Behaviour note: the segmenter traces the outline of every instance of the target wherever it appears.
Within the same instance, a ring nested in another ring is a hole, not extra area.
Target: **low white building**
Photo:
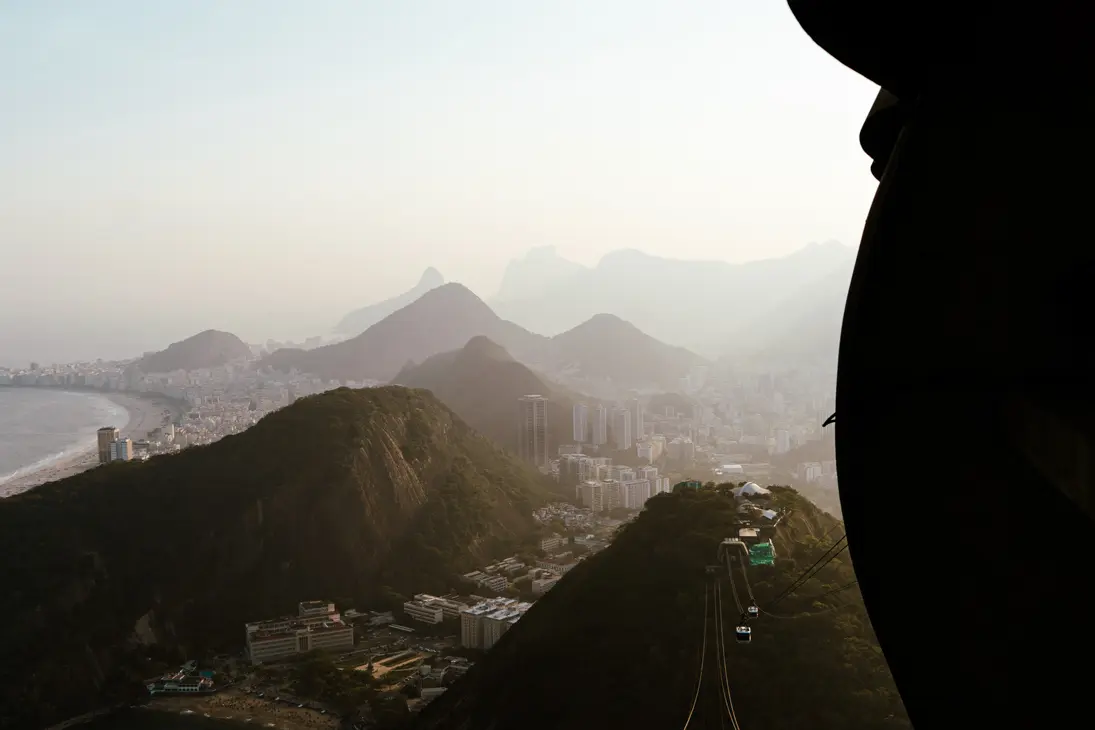
[[[563,539],[558,535],[553,534],[553,535],[540,539],[540,549],[548,553],[552,552],[560,548],[563,544]]]
[[[441,608],[443,619],[458,619],[461,612],[469,608],[468,604],[448,598],[437,597],[429,594],[416,594],[414,597],[414,602],[432,608]]]
[[[414,620],[428,624],[437,624],[442,622],[444,616],[442,607],[431,602],[425,602],[417,600],[404,602],[403,607],[404,611]]]
[[[551,576],[531,581],[531,589],[534,594],[538,595],[542,595],[556,585],[560,579],[560,576]]]

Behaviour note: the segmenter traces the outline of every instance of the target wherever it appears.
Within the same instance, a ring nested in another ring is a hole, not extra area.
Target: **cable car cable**
[[[725,554],[726,566],[729,577],[731,589],[735,604],[737,608],[739,616],[744,614],[744,609],[738,595],[733,573],[731,562],[733,559],[729,554]]]
[[[836,541],[808,568],[771,602],[770,605],[782,600],[786,595],[792,592],[803,583],[812,575],[811,571],[814,571],[826,558],[831,551],[844,540],[846,540],[846,534]]]
[[[708,595],[711,588],[705,584],[704,620],[703,631],[703,636],[701,644],[701,658],[698,676],[692,704],[682,730],[687,730],[694,714],[698,700],[703,679],[707,639],[708,611]]]
[[[721,588],[716,583],[717,599],[719,604],[718,613],[718,628],[717,637],[719,654],[721,658],[721,676],[720,680],[721,688],[724,693],[723,700],[732,724],[732,730],[741,730],[736,714],[732,699],[728,674],[728,665],[726,659],[724,614],[721,607]]]
[[[751,605],[756,606],[756,601],[748,578],[747,569],[744,561],[740,561],[740,565],[746,589]]]
[[[733,726],[732,730],[737,730],[736,725],[734,725],[730,708],[727,702],[724,666],[725,661],[723,635],[721,592],[721,584],[716,581],[715,594],[716,640],[716,673],[719,686],[720,701],[726,716],[730,718]]]
[[[769,611],[762,611],[761,613],[768,616],[779,619],[792,619],[818,615],[850,605],[846,603],[811,612],[805,612],[796,616],[790,616],[774,614]],[[845,585],[811,598],[808,600],[816,601],[828,596],[838,593],[852,587],[859,582],[856,580]]]
[[[814,577],[818,573],[840,554],[849,548],[846,543],[842,548],[828,558],[825,562],[818,566],[800,580],[797,585],[793,585],[783,592],[779,597],[768,604],[767,608],[772,608],[777,605],[805,583],[810,578]]]
[[[769,607],[774,606],[789,596],[804,585],[810,579],[814,577],[841,553],[848,549],[848,545],[846,543],[841,549],[831,555],[822,563],[813,568],[798,581],[786,590],[775,600],[769,603]]]

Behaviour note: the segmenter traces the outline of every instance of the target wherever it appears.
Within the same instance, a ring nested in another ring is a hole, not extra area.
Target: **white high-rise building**
[[[628,509],[637,510],[642,509],[646,502],[652,495],[652,483],[648,480],[632,480],[620,483],[624,505]]]
[[[585,443],[587,439],[588,407],[583,403],[576,403],[573,407],[573,439],[577,444]]]
[[[628,401],[627,408],[631,413],[632,433],[632,437],[634,441],[639,441],[643,439],[644,435],[644,426],[643,409],[641,403],[638,398],[633,398]]]
[[[539,467],[547,467],[550,458],[548,450],[546,405],[548,400],[539,395],[527,395],[519,399],[518,444],[520,458]]]
[[[626,450],[630,449],[632,444],[631,417],[631,411],[624,409],[615,410],[613,427],[617,450]]]
[[[781,429],[776,431],[776,443],[775,450],[777,454],[782,454],[787,453],[790,449],[790,434],[788,430]]]
[[[587,481],[579,485],[578,492],[583,506],[596,513],[604,510],[604,487],[602,483],[598,481]]]
[[[598,405],[594,412],[592,441],[594,445],[603,445],[607,443],[607,431],[608,415],[607,410],[604,405]]]

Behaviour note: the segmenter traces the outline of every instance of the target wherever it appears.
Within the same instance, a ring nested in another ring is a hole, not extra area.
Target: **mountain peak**
[[[425,269],[418,282],[415,289],[432,289],[443,285],[445,280],[441,273],[435,268],[431,266]]]
[[[283,372],[295,367],[298,371],[338,380],[371,380],[388,381],[400,374],[408,360],[420,363],[437,354],[459,351],[475,336],[484,335],[503,346],[518,358],[536,355],[548,340],[502,319],[474,293],[462,284],[449,282],[431,290],[386,317],[355,337],[336,344],[304,352],[279,351],[271,354],[263,363]]]
[[[514,359],[505,348],[483,335],[472,337],[464,347],[462,351],[465,355],[468,355],[502,361],[513,361]]]
[[[635,325],[612,313],[598,313],[572,330],[590,330],[602,332],[612,331],[639,330]]]
[[[170,345],[164,350],[146,355],[138,361],[138,368],[146,373],[169,372],[177,370],[196,370],[221,366],[233,360],[246,357],[251,354],[250,348],[234,334],[213,329],[209,329]]]
[[[444,278],[435,267],[428,267],[423,273],[415,286],[399,295],[363,307],[345,315],[334,330],[341,334],[353,336],[360,334],[374,324],[382,320],[389,315],[415,301],[425,293],[444,284]]]
[[[457,282],[448,282],[430,290],[426,293],[415,303],[424,306],[428,304],[435,305],[441,301],[451,306],[459,305],[480,307],[489,310],[489,306],[473,292],[464,285]],[[493,311],[490,310],[493,317]]]
[[[589,272],[585,266],[562,257],[558,254],[555,245],[547,245],[529,249],[523,257],[509,260],[498,293],[494,299],[498,301],[518,300],[541,295],[569,282]]]

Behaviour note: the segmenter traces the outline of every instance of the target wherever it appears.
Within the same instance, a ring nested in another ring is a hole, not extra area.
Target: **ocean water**
[[[53,463],[62,461],[96,446],[96,429],[110,424],[123,429],[128,420],[127,410],[103,396],[93,393],[69,392],[47,389],[0,387],[0,494],[5,482]]]

